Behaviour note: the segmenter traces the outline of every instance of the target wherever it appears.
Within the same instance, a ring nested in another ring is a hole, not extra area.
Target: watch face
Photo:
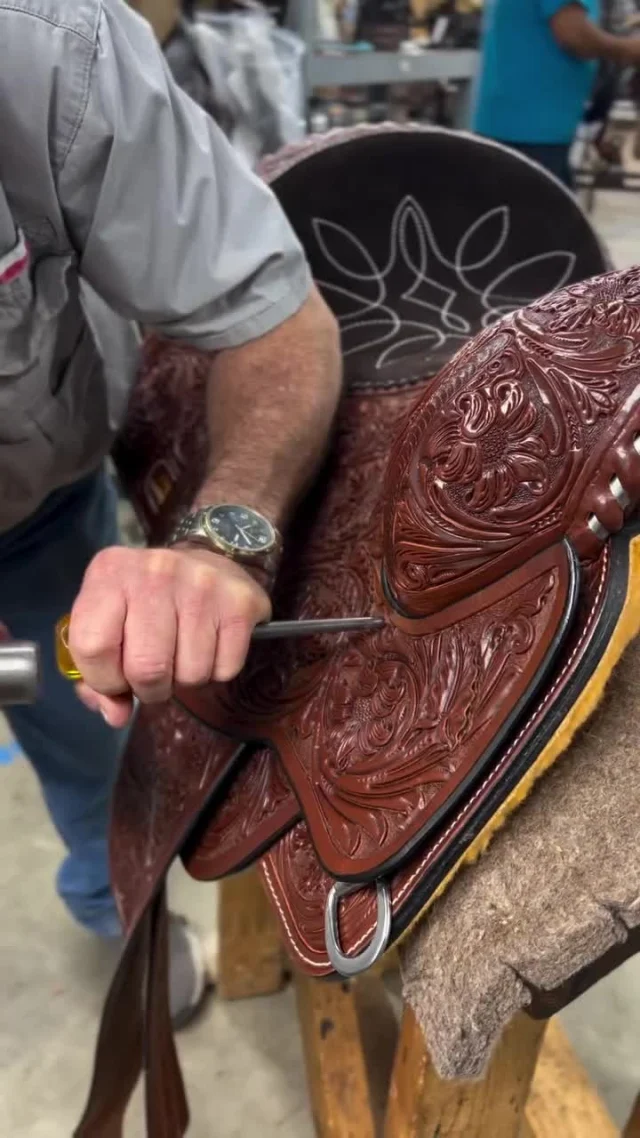
[[[214,537],[223,545],[239,553],[257,554],[269,552],[274,546],[276,538],[274,529],[267,520],[247,507],[231,505],[212,507],[208,512],[207,523]]]

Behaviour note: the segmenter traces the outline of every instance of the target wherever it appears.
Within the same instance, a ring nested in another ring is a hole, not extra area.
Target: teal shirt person
[[[570,55],[555,40],[549,21],[567,4],[567,0],[485,0],[482,61],[476,88],[473,128],[475,132],[505,143],[521,144],[523,151],[537,146],[569,148],[593,87],[598,64]],[[600,0],[578,0],[591,20],[598,23],[600,16]]]

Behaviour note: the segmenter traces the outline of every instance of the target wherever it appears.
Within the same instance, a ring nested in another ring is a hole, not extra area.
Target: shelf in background
[[[310,53],[307,62],[307,74],[308,86],[312,90],[320,87],[374,85],[436,81],[460,81],[469,82],[476,74],[478,54],[475,50],[459,49],[431,49],[417,55],[377,51],[357,53],[329,54]]]

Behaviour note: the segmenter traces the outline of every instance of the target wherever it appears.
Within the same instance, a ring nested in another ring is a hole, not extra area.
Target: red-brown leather
[[[399,396],[365,396],[347,402],[332,477],[307,543],[292,546],[303,592],[287,599],[289,616],[376,613],[387,619],[381,632],[312,643],[294,642],[255,649],[240,680],[229,687],[178,693],[182,703],[202,720],[230,735],[272,743],[286,769],[321,864],[338,880],[361,880],[381,874],[406,856],[475,765],[540,668],[561,621],[568,587],[560,538],[583,527],[593,509],[612,533],[622,528],[624,515],[611,496],[593,494],[624,440],[640,433],[640,292],[637,273],[629,273],[622,288],[620,273],[578,286],[504,319],[460,352],[410,414],[393,447],[380,496],[380,454],[386,455]],[[387,590],[403,611],[423,619],[399,621],[381,586],[380,567],[385,567]],[[623,484],[631,501],[640,499],[640,484]],[[536,558],[558,549],[543,569]],[[612,333],[603,315],[612,307]]]
[[[415,409],[392,451],[385,488],[385,569],[390,590],[403,611],[412,616],[426,616],[444,610],[520,565],[539,550],[568,534],[579,544],[589,515],[595,511],[610,533],[621,529],[625,520],[603,479],[619,472],[632,500],[639,500],[640,484],[631,441],[640,428],[640,410],[637,405],[640,370],[640,285],[636,274],[615,274],[574,286],[506,318],[465,347],[443,372],[433,394]],[[585,555],[602,546],[587,544]]]
[[[173,1138],[186,1132],[189,1121],[189,1113],[172,1030],[169,1001],[169,944],[166,890],[162,889],[152,906],[151,913],[149,961],[146,982],[146,1000],[144,1034],[146,1093],[145,1099],[147,1132],[154,1138]]]
[[[238,743],[206,730],[176,705],[148,707],[138,716],[123,758],[114,796],[110,837],[110,852],[114,893],[125,930],[131,932],[154,898],[172,861],[185,844],[203,810],[222,786],[243,752]],[[239,856],[246,854],[242,847]]]
[[[527,761],[527,751],[571,687],[593,643],[612,583],[610,544],[587,523],[591,513],[611,532],[626,522],[609,484],[615,472],[634,505],[640,498],[640,459],[632,443],[638,426],[638,274],[618,274],[566,291],[484,331],[436,377],[434,363],[450,359],[450,345],[516,303],[505,294],[507,280],[543,292],[525,270],[529,263],[572,266],[578,278],[599,256],[584,219],[554,183],[537,187],[554,199],[549,218],[566,209],[565,242],[578,250],[538,253],[538,231],[507,227],[503,206],[491,208],[494,178],[477,163],[476,194],[486,212],[479,223],[463,195],[439,194],[449,216],[460,210],[464,235],[437,248],[420,200],[422,168],[444,175],[467,149],[499,165],[513,196],[531,217],[531,168],[506,151],[442,132],[384,129],[307,142],[269,164],[278,192],[342,321],[348,388],[331,457],[286,541],[289,552],[274,598],[275,615],[332,616],[382,612],[388,624],[375,635],[305,640],[256,650],[241,681],[227,689],[180,693],[182,704],[142,710],[124,757],[114,799],[111,845],[114,891],[130,939],[105,1008],[91,1096],[78,1138],[121,1138],[123,1112],[145,1055],[148,1129],[152,1138],[182,1138],[188,1116],[168,1022],[166,916],[163,882],[171,860],[180,853],[192,875],[209,880],[261,857],[261,870],[295,963],[316,976],[331,971],[324,938],[324,907],[334,876],[362,880],[363,888],[342,901],[339,918],[343,949],[352,954],[367,944],[375,927],[375,892],[365,881],[386,874],[398,927],[429,897],[436,875]],[[151,541],[160,543],[196,493],[206,462],[204,391],[209,363],[205,356],[152,338],[116,460]],[[417,284],[425,283],[429,311],[447,295],[452,275],[470,282],[469,295],[439,312],[446,327],[427,359]],[[346,168],[378,196],[365,219],[374,252],[364,250],[348,228],[362,217],[342,185]],[[582,559],[577,617],[566,627],[574,567],[570,543]],[[360,316],[379,320],[393,323],[382,354]],[[384,287],[384,304],[341,287],[343,268],[360,291]],[[406,250],[412,233],[429,246],[429,266]],[[490,745],[513,711],[508,737],[492,752]],[[433,146],[450,153],[451,163],[428,160]],[[479,277],[487,263],[503,291]],[[250,748],[220,733],[219,727],[252,741]],[[442,281],[427,279],[433,262],[442,265]],[[323,186],[320,217],[313,202]]]
[[[569,583],[566,550],[559,544],[489,588],[475,595],[472,611],[447,629],[414,637],[395,627],[389,607],[372,599],[377,589],[372,571],[380,545],[373,541],[368,545],[351,544],[353,559],[347,558],[347,573],[359,582],[360,611],[384,614],[387,623],[379,633],[325,638],[308,664],[293,640],[278,651],[256,652],[241,681],[223,691],[179,692],[179,699],[196,715],[222,731],[270,741],[279,755],[299,801],[319,859],[330,874],[341,880],[363,880],[387,871],[412,848],[482,756],[516,705],[526,696],[549,651],[565,612]],[[317,596],[327,584],[325,561],[316,569],[305,560],[303,567],[308,586],[299,616],[317,611]],[[334,604],[339,604],[340,591],[336,588]]]
[[[203,817],[187,840],[181,854],[184,865],[191,876],[202,881],[212,881],[232,873],[256,861],[278,836],[286,832],[300,817],[300,806],[282,767],[271,750],[261,749],[242,758],[238,772],[211,815]]]
[[[535,734],[539,726],[558,704],[585,656],[597,627],[609,581],[610,561],[606,547],[584,574],[579,618],[566,644],[558,665],[515,738],[490,768],[484,779],[463,799],[456,810],[390,878],[393,918],[401,917],[429,873],[473,821],[474,817]],[[326,949],[324,915],[328,894],[335,880],[321,866],[305,822],[301,821],[268,851],[260,861],[261,874],[281,923],[285,941],[297,967],[316,976],[330,976],[333,971]],[[353,956],[371,941],[377,922],[375,888],[365,888],[342,899],[339,915],[340,938],[344,952]]]
[[[82,1118],[74,1133],[75,1138],[121,1138],[127,1106],[143,1067],[143,1054],[145,1030],[144,1001],[145,978],[150,949],[151,913],[149,909],[140,919],[128,942],[112,982],[104,1008],[96,1047],[93,1077],[87,1105]]]

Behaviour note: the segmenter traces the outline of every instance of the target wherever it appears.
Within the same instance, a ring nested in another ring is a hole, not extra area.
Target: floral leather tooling
[[[424,915],[458,868],[472,862],[593,711],[621,652],[640,627],[639,526],[633,519],[640,500],[640,271],[603,274],[603,253],[578,207],[554,180],[501,147],[442,131],[383,128],[340,133],[283,152],[266,170],[309,255],[312,267],[342,326],[346,387],[330,458],[291,528],[274,597],[275,617],[382,616],[385,625],[374,631],[256,644],[240,678],[230,685],[177,691],[171,705],[141,711],[123,762],[114,800],[111,847],[114,888],[129,940],[105,1009],[91,1098],[77,1133],[81,1138],[115,1138],[145,1055],[148,1129],[153,1138],[182,1138],[188,1115],[171,1035],[167,996],[166,871],[179,854],[191,875],[206,882],[256,862],[281,924],[283,940],[296,966],[314,976],[354,975],[371,965]],[[193,351],[151,339],[117,460],[151,541],[161,541],[196,492],[206,457],[203,408],[206,361]],[[351,178],[371,188],[366,210]],[[464,169],[474,170],[473,196],[464,188]],[[432,202],[424,184],[430,170],[437,184]]]

